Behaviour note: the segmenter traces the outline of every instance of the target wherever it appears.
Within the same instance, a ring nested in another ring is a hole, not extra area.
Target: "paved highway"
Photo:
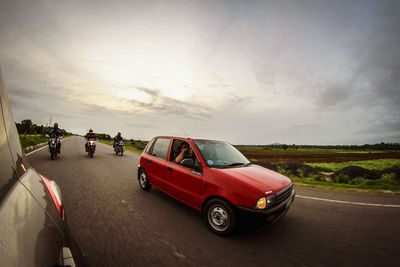
[[[149,192],[142,191],[139,187],[136,174],[139,157],[136,153],[126,152],[123,157],[116,156],[112,147],[98,143],[94,158],[89,158],[84,149],[84,140],[81,136],[64,139],[60,157],[51,162],[47,148],[28,155],[28,160],[34,168],[44,175],[57,181],[63,193],[64,205],[71,229],[76,239],[92,266],[279,266],[400,266],[400,196],[377,194],[353,193],[308,188],[296,186],[298,196],[286,216],[279,222],[270,226],[257,227],[251,224],[241,226],[236,233],[228,237],[220,237],[211,233],[200,218],[199,213],[162,193],[153,187]],[[390,204],[395,206],[365,205],[365,204]],[[337,200],[344,202],[331,202]]]

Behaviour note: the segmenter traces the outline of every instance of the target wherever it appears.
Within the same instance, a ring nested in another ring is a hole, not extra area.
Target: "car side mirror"
[[[201,171],[201,167],[197,164],[194,163],[193,159],[189,158],[185,159],[184,159],[181,161],[181,165],[189,168],[192,169],[196,170]]]

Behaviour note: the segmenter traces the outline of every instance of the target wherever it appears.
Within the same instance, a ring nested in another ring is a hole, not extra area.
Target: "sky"
[[[157,135],[191,135],[225,140],[235,144],[270,144],[276,142],[290,144],[371,144],[383,142],[400,142],[400,1],[375,0],[349,1],[318,0],[280,1],[196,1],[110,0],[96,1],[67,0],[0,0],[0,68],[16,122],[29,118],[38,125],[58,122],[61,128],[84,135],[90,127],[96,132],[115,135],[119,130],[125,138],[148,140]]]

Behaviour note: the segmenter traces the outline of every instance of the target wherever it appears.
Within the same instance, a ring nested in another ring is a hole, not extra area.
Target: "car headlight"
[[[256,204],[256,208],[259,209],[265,209],[267,206],[267,201],[266,197],[262,197],[260,198],[259,198]]]
[[[275,195],[271,195],[267,197],[263,197],[259,198],[255,206],[255,209],[265,209],[270,206],[273,205],[273,202]]]

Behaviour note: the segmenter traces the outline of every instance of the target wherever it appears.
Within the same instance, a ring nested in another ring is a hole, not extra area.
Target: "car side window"
[[[170,139],[168,138],[158,138],[155,142],[154,146],[152,150],[151,155],[165,160],[168,152],[169,142],[170,144]]]
[[[155,138],[153,138],[149,143],[146,148],[145,151],[145,153],[149,154],[151,149],[153,145],[155,140],[157,139]]]
[[[199,163],[195,154],[193,150],[190,145],[185,141],[184,141],[176,139],[173,142],[171,149],[170,161],[171,161],[177,164],[180,164],[180,162],[176,162],[176,160],[181,151],[181,149],[185,144],[188,148],[188,150],[182,155],[181,160],[181,161],[188,158],[192,159],[195,164],[199,164]]]

